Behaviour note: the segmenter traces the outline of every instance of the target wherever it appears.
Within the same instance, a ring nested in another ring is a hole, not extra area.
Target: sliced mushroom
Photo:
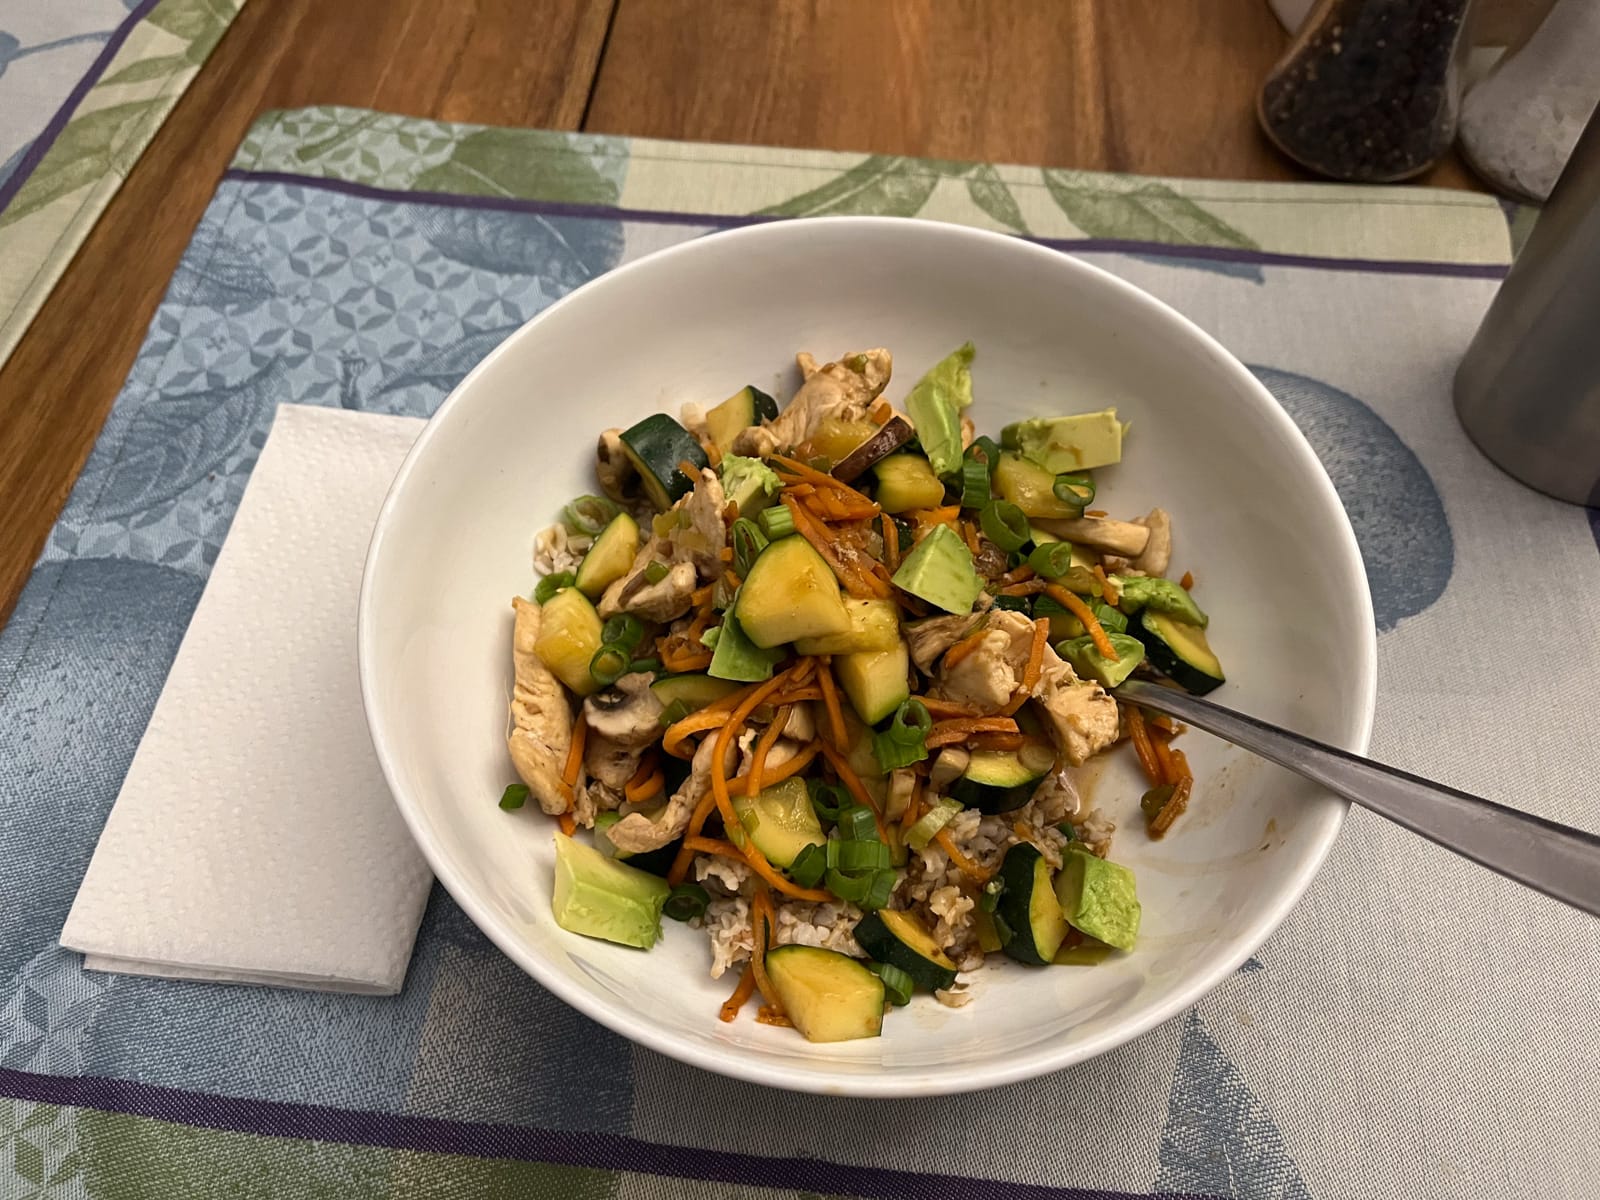
[[[642,853],[662,847],[679,837],[687,827],[694,808],[710,789],[711,760],[716,739],[708,737],[703,739],[692,760],[691,773],[663,808],[653,813],[636,812],[626,815],[607,831],[607,837],[617,849],[630,853]]]
[[[506,743],[515,768],[544,812],[555,816],[568,808],[568,796],[561,776],[570,744],[572,716],[564,688],[539,657],[535,648],[541,621],[541,607],[518,596],[513,601],[514,612],[513,645],[514,680],[510,708],[512,727]]]
[[[688,610],[697,580],[696,568],[690,563],[681,562],[671,566],[666,577],[656,584],[650,584],[643,567],[609,586],[598,605],[599,616],[606,618],[624,612],[634,613],[645,619],[661,623],[667,623],[681,616]]]
[[[876,463],[895,451],[913,436],[914,430],[908,418],[896,413],[870,437],[855,448],[833,468],[831,474],[843,482],[852,482]]]
[[[914,793],[917,779],[916,772],[909,769],[897,769],[890,773],[887,797],[884,812],[885,819],[891,821],[899,820],[905,813]]]
[[[584,745],[583,766],[592,781],[620,791],[637,771],[643,752],[591,731]]]
[[[596,779],[581,781],[574,791],[573,817],[576,823],[583,828],[592,828],[597,813],[616,810],[623,802],[622,783],[613,786]]]
[[[985,617],[981,615],[954,615],[928,618],[904,625],[903,632],[908,642],[910,654],[917,668],[924,673],[930,673],[936,660],[958,641],[984,624]]]
[[[1170,565],[1172,549],[1172,529],[1170,515],[1158,506],[1142,521],[1151,533],[1144,551],[1134,559],[1134,567],[1148,575],[1164,577]]]
[[[1033,523],[1047,532],[1065,540],[1134,559],[1144,553],[1153,533],[1147,526],[1106,518],[1083,517],[1067,519],[1035,519]]]
[[[654,678],[649,672],[636,672],[622,676],[614,685],[592,695],[584,703],[584,714],[590,733],[629,752],[640,750],[656,741],[661,733],[660,717],[665,708],[650,688]]]
[[[642,484],[636,468],[624,450],[619,429],[607,429],[600,436],[597,449],[597,475],[602,489],[608,497],[620,504],[630,506],[642,493]]]

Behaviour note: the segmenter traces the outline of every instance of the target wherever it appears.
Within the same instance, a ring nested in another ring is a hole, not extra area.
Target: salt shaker
[[[1454,378],[1455,407],[1465,431],[1491,461],[1525,484],[1572,504],[1600,505],[1600,352],[1595,341],[1595,320],[1600,311],[1600,117],[1591,117],[1525,246],[1492,303]]]
[[[1257,113],[1263,130],[1283,152],[1307,168],[1338,180],[1388,183],[1409,178],[1427,169],[1447,151],[1455,134],[1460,95],[1460,67],[1465,48],[1463,33],[1471,0],[1320,0],[1286,53],[1267,78],[1258,94]]]

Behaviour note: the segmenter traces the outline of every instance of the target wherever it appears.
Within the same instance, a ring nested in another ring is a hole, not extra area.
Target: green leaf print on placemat
[[[420,190],[614,206],[620,195],[617,185],[603,176],[584,153],[575,148],[565,134],[538,131],[502,129],[481,129],[466,136],[453,147],[448,160],[418,175],[414,186]]]
[[[1259,249],[1257,242],[1161,182],[1131,180],[1121,187],[1104,176],[1064,170],[1045,169],[1042,173],[1048,191],[1060,209],[1086,235],[1097,238],[1190,245]]]
[[[0,215],[1,228],[107,175],[124,176],[141,153],[171,103],[161,96],[96,110],[71,120],[15,199]]]

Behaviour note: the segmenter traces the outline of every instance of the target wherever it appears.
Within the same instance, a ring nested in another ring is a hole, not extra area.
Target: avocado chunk
[[[880,1036],[884,1004],[884,987],[878,976],[856,960],[835,951],[792,943],[769,951],[764,964],[787,1017],[809,1042],[826,1043]]]
[[[903,639],[897,637],[895,646],[887,650],[855,652],[836,656],[832,664],[834,674],[856,712],[867,725],[875,724],[892,714],[910,695],[908,672],[910,663],[908,649]]]
[[[761,648],[771,648],[801,638],[845,634],[852,626],[833,572],[807,540],[796,534],[773,541],[759,554],[741,587],[733,610],[750,642]]]
[[[1068,844],[1063,851],[1063,866],[1056,879],[1056,896],[1067,922],[1085,934],[1120,950],[1131,950],[1135,944],[1141,920],[1141,907],[1137,898],[1134,873],[1125,866],[1097,857],[1078,844]]]
[[[1164,578],[1116,575],[1115,579],[1119,592],[1118,607],[1130,615],[1146,607],[1156,612],[1172,616],[1183,622],[1203,628],[1208,625],[1209,618],[1194,601],[1190,593],[1177,583]]]
[[[1002,431],[1002,444],[1014,449],[1052,474],[1082,471],[1120,463],[1124,426],[1117,418],[1115,408],[1109,408],[1101,411],[1049,418],[1036,418],[1006,426]]]
[[[967,342],[930,369],[913,388],[905,402],[905,407],[915,427],[918,438],[935,474],[942,477],[951,475],[960,469],[963,451],[959,413],[973,401],[970,368],[975,352],[973,343]]]
[[[555,838],[556,860],[553,911],[557,924],[566,931],[647,950],[660,938],[662,907],[671,889],[665,880],[604,856],[599,850],[558,833]]]
[[[730,614],[724,616],[723,624],[711,632],[715,634],[712,661],[706,673],[714,679],[744,682],[762,681],[771,677],[776,662],[783,656],[781,650],[760,648],[754,645],[743,630],[737,618]]]
[[[719,465],[720,478],[726,499],[737,505],[741,516],[749,516],[769,506],[772,498],[781,490],[782,482],[774,471],[759,459],[735,455],[725,455]]]
[[[1107,631],[1107,636],[1119,657],[1114,660],[1107,658],[1096,648],[1092,637],[1085,635],[1058,644],[1055,649],[1080,678],[1093,680],[1108,688],[1118,687],[1143,662],[1145,654],[1144,646],[1139,640],[1126,634]]]
[[[948,525],[938,525],[916,545],[893,576],[892,582],[903,590],[949,613],[958,614],[968,613],[982,588],[982,582],[976,572],[970,549]]]

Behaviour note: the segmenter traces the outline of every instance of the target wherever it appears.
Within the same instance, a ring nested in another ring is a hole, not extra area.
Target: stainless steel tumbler
[[[1497,294],[1454,377],[1454,397],[1458,417],[1470,437],[1490,460],[1524,484],[1571,503],[1600,505],[1600,117],[1591,117],[1527,242]]]

